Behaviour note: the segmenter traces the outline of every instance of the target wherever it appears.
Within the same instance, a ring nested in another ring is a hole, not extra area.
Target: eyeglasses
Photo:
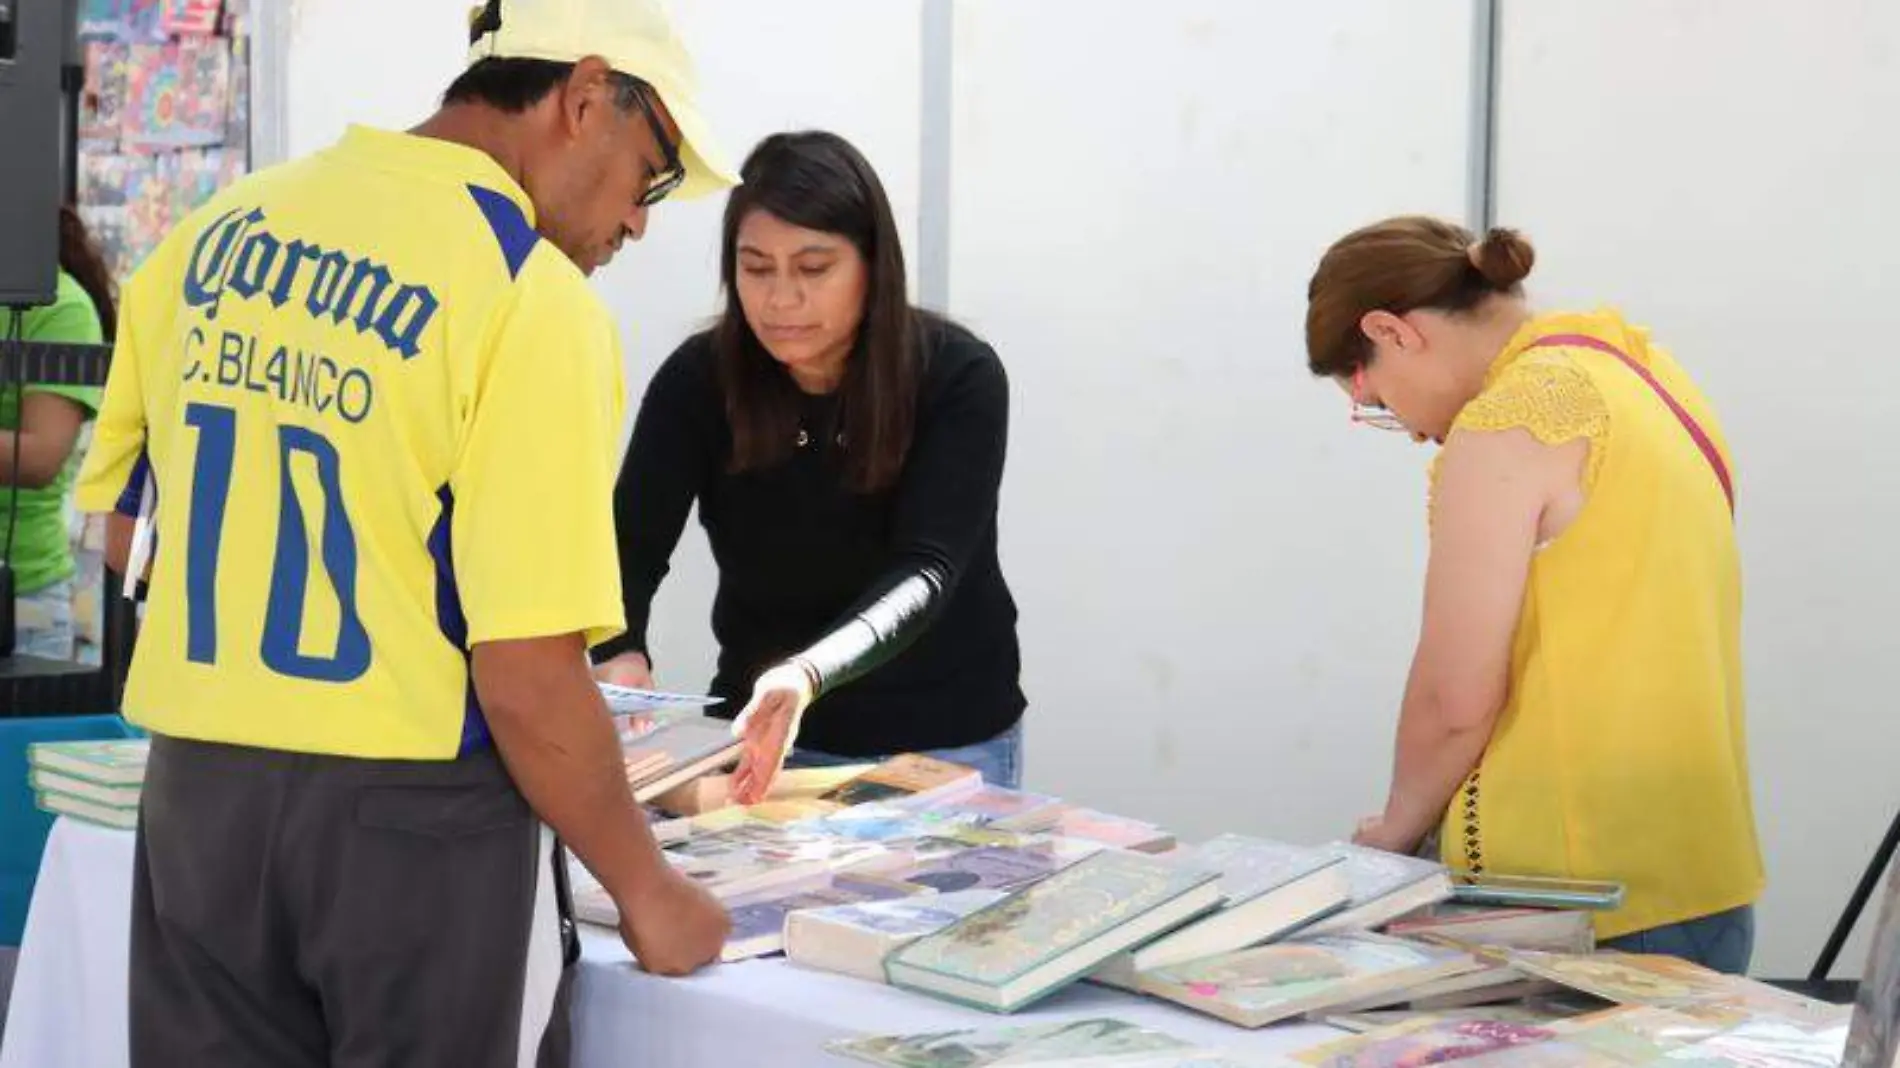
[[[1352,422],[1385,431],[1409,433],[1409,428],[1390,410],[1381,406],[1364,404],[1358,399],[1365,394],[1364,366],[1354,369],[1351,382]]]
[[[686,175],[679,153],[680,146],[669,138],[651,100],[652,89],[646,83],[633,80],[637,88],[633,95],[652,132],[655,142],[662,150],[664,162],[662,169],[651,176],[647,188],[637,201],[640,207],[650,207],[662,201],[682,184]]]

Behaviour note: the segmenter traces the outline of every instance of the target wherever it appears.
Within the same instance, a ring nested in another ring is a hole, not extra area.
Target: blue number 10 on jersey
[[[216,604],[217,577],[223,546],[223,525],[232,486],[238,415],[231,407],[192,402],[185,407],[185,422],[197,432],[186,550],[187,653],[189,661],[214,665],[219,659],[221,638],[245,645],[256,639],[262,661],[271,670],[290,677],[344,683],[360,677],[371,665],[371,645],[356,607],[357,548],[351,525],[342,503],[338,452],[323,435],[303,427],[279,426],[280,504],[270,590],[262,636],[221,635]],[[323,495],[322,564],[340,611],[336,648],[327,655],[310,655],[301,650],[305,598],[311,569],[310,541],[292,473],[292,459],[301,452],[315,460]],[[229,546],[230,551],[255,552],[259,546]]]

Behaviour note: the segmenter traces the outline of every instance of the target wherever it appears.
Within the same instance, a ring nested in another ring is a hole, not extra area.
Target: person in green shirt
[[[0,546],[14,573],[16,630],[15,653],[61,661],[76,658],[73,601],[76,566],[67,500],[77,464],[81,434],[100,403],[100,388],[26,383],[23,389],[0,385]],[[4,314],[19,317],[19,335],[29,341],[100,344],[109,340],[114,317],[111,275],[74,210],[61,207],[58,287],[52,304]],[[17,495],[17,510],[10,536],[5,529]]]

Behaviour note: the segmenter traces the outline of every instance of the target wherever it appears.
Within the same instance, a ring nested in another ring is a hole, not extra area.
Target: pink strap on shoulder
[[[1591,336],[1578,334],[1540,336],[1527,348],[1556,347],[1580,347],[1606,353],[1615,357],[1650,386],[1667,407],[1672,411],[1708,461],[1720,483],[1733,515],[1735,507],[1735,496],[1729,471],[1714,443],[1690,415],[1661,384],[1650,371],[1616,346]]]

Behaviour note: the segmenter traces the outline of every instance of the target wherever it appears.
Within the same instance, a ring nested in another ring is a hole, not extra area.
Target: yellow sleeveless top
[[[1728,463],[1727,447],[1711,406],[1676,362],[1613,312],[1543,315],[1525,326],[1500,353],[1480,394],[1461,411],[1451,433],[1524,429],[1549,445],[1587,438],[1583,508],[1571,524],[1533,556],[1511,656],[1509,698],[1479,765],[1454,798],[1440,832],[1444,861],[1459,870],[1617,880],[1628,888],[1623,908],[1595,916],[1599,940],[1707,915],[1753,902],[1764,884],[1747,767],[1740,637],[1741,592],[1738,554],[1727,499],[1705,455],[1652,388],[1613,355],[1585,348],[1528,348],[1540,336],[1582,333],[1612,344],[1646,367],[1700,425]]]

